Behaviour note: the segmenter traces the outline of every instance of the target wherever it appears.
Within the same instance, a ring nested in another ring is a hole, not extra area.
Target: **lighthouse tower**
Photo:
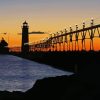
[[[23,23],[22,30],[22,45],[21,49],[22,53],[26,53],[29,52],[29,47],[28,42],[29,44],[28,31],[29,27],[27,22],[26,21]]]

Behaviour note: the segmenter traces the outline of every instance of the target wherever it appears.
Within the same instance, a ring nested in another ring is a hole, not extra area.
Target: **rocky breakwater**
[[[24,93],[22,92],[8,92],[6,91],[0,92],[0,100],[19,100],[23,99],[28,100],[98,100],[100,99],[99,95],[100,95],[99,89],[99,85],[96,85],[95,82],[89,81],[91,82],[86,81],[82,79],[77,75],[72,75],[70,76],[60,76],[56,77],[46,78],[39,80],[37,80],[37,81],[33,87],[29,90]]]

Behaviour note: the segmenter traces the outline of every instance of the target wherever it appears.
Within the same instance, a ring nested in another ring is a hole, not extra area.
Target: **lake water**
[[[3,90],[12,91],[22,91],[24,92],[31,88],[33,85],[34,83],[35,85],[36,80],[48,77],[52,77],[64,75],[71,75],[72,73],[56,69],[44,64],[40,64],[36,62],[30,61],[25,59],[10,55],[0,55],[0,91],[5,91]]]

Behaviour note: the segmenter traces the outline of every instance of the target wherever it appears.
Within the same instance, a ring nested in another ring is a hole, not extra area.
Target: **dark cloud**
[[[35,32],[29,32],[29,34],[45,34],[45,32],[36,31],[38,32],[33,31]]]

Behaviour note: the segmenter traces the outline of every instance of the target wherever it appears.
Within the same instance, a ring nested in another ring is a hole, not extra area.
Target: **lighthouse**
[[[29,41],[28,32],[29,28],[28,23],[26,21],[23,23],[22,30],[22,42],[21,51],[22,53],[26,53],[29,52],[29,43],[28,45]]]

